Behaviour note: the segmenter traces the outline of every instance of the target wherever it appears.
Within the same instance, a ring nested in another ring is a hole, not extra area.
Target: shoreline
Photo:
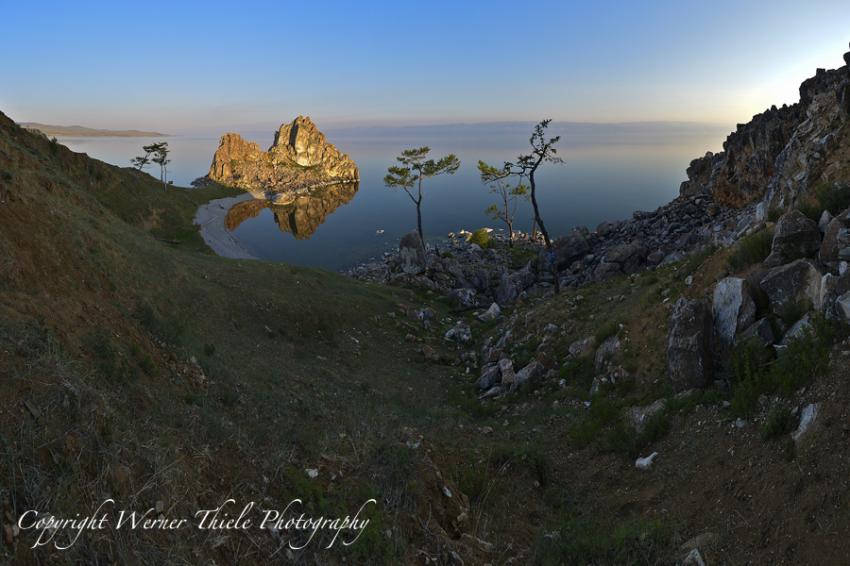
[[[202,239],[216,255],[231,259],[247,259],[256,260],[260,259],[249,252],[235,239],[225,226],[225,218],[230,208],[236,204],[253,198],[250,194],[246,193],[242,195],[212,200],[198,207],[193,222],[198,226]]]

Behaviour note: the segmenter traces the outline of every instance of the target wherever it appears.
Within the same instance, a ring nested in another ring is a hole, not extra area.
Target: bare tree
[[[491,204],[485,211],[491,218],[504,222],[507,228],[509,237],[509,246],[513,245],[514,234],[513,225],[518,203],[522,199],[528,196],[528,187],[523,182],[523,177],[519,177],[516,184],[512,184],[509,179],[512,175],[510,169],[499,169],[479,160],[478,165],[481,181],[489,187],[492,194],[498,195],[500,202],[496,204]]]

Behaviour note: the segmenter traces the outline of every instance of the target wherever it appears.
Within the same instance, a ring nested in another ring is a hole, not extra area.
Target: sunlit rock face
[[[257,217],[266,207],[272,211],[276,223],[282,232],[291,233],[296,239],[307,239],[313,235],[330,214],[334,212],[338,207],[348,203],[355,195],[359,186],[356,182],[326,186],[321,189],[298,195],[286,204],[275,204],[267,200],[251,200],[239,202],[229,210],[225,219],[225,224],[228,230],[234,230],[246,220]]]
[[[785,208],[796,202],[818,184],[834,182],[845,178],[850,157],[850,70],[846,66],[831,70],[818,69],[815,76],[803,82],[800,87],[800,102],[779,108],[774,106],[745,124],[740,124],[724,143],[722,152],[706,155],[691,162],[687,171],[688,179],[681,186],[681,195],[694,195],[705,191],[710,192],[718,203],[736,206],[762,201],[764,210],[773,207]],[[844,61],[850,61],[849,52]]]
[[[359,180],[359,171],[354,161],[331,144],[308,117],[299,116],[289,124],[283,124],[276,133],[274,142],[266,153],[256,143],[246,141],[239,134],[229,133],[222,136],[208,174],[209,178],[223,184],[244,189],[257,198],[281,201],[281,195],[288,194],[291,198],[313,189],[333,184],[355,182]],[[282,203],[292,199],[283,198]]]

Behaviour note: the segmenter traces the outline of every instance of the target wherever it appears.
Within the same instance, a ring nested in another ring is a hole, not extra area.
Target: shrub
[[[810,301],[801,301],[786,304],[780,311],[778,314],[779,318],[789,327],[791,326],[803,318],[807,312],[811,309],[811,305]]]
[[[764,440],[774,439],[790,432],[794,427],[793,417],[788,409],[783,407],[779,407],[772,410],[761,427],[761,435]]]
[[[771,207],[768,211],[767,216],[767,220],[771,222],[777,222],[782,215],[782,209],[775,207]]]
[[[580,390],[587,392],[591,385],[595,375],[594,364],[594,360],[589,356],[583,356],[569,361],[560,369],[559,377],[566,380],[569,385],[574,386]]]
[[[634,519],[613,525],[602,524],[587,517],[570,514],[563,518],[555,528],[559,536],[555,537],[541,536],[535,548],[532,563],[544,565],[555,564],[654,564],[670,562],[669,551],[674,533],[672,528],[656,520]]]
[[[479,245],[480,247],[485,248],[489,246],[490,242],[490,235],[488,230],[484,228],[479,229],[474,231],[471,236],[469,240],[470,243]]]
[[[809,199],[800,203],[797,208],[801,212],[808,218],[817,222],[822,214],[823,208],[820,204],[817,199]]]
[[[618,321],[609,321],[597,330],[594,337],[597,345],[601,344],[607,339],[619,333],[620,325]]]
[[[820,185],[814,190],[822,209],[829,211],[833,215],[839,214],[850,207],[850,187],[843,185],[839,185],[826,183]]]
[[[728,260],[729,266],[733,271],[741,271],[746,269],[751,266],[764,261],[770,253],[773,237],[773,230],[761,230],[740,239]]]
[[[733,379],[731,408],[735,414],[744,415],[749,414],[755,407],[759,396],[763,394],[778,393],[788,396],[818,375],[827,371],[829,362],[829,351],[839,334],[836,324],[817,315],[812,320],[812,328],[806,331],[803,336],[793,341],[773,360],[770,352],[755,341],[749,341],[736,347],[732,356]]]

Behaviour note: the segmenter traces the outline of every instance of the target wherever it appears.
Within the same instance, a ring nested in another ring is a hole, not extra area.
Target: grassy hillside
[[[666,386],[664,353],[669,305],[680,295],[700,296],[728,269],[729,250],[720,250],[651,272],[576,289],[516,307],[499,323],[480,323],[432,295],[360,283],[332,273],[277,264],[222,259],[208,252],[191,221],[198,204],[235,193],[227,188],[166,189],[148,175],[103,164],[26,131],[0,115],[0,428],[0,490],[4,507],[2,561],[22,563],[233,564],[284,563],[503,563],[570,564],[671,563],[684,557],[683,542],[702,534],[701,552],[710,561],[832,562],[850,549],[833,535],[850,527],[843,505],[845,410],[850,394],[839,363],[788,402],[824,400],[822,427],[812,441],[795,448],[764,433],[772,418],[756,413],[740,428],[723,387],[674,397]],[[330,516],[353,514],[371,496],[379,502],[367,510],[370,525],[355,545],[324,550],[325,534],[301,552],[286,548],[287,532],[148,531],[86,532],[70,550],[30,549],[35,535],[11,527],[27,508],[67,516],[93,510],[109,496],[122,508],[184,518],[231,498],[277,509],[300,497],[308,514]],[[478,402],[475,384],[480,343],[509,329],[513,330],[508,352],[517,368],[536,358],[556,373],[539,384],[493,401]],[[566,350],[573,341],[592,335],[599,342],[617,334],[624,345],[617,361],[633,378],[591,393],[593,357],[570,358]],[[661,398],[666,407],[641,434],[629,427],[624,415]],[[443,334],[459,316],[469,317],[475,342],[462,348],[443,341]],[[652,471],[636,470],[633,458],[654,451],[661,453]],[[425,307],[435,312],[427,325],[416,314]]]

